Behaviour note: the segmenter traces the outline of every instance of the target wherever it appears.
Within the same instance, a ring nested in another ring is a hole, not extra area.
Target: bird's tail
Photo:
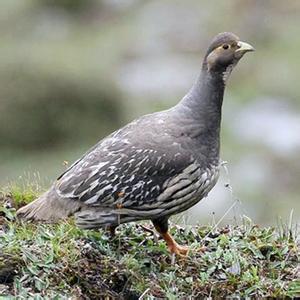
[[[64,198],[59,197],[56,192],[53,187],[43,194],[37,199],[23,207],[20,208],[17,212],[17,217],[28,220],[36,220],[54,222],[60,219],[64,219],[68,217],[80,209],[81,205],[80,201]]]

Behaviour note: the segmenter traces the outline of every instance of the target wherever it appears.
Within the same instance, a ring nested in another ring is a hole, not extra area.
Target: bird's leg
[[[106,231],[110,233],[110,238],[112,239],[114,238],[116,234],[115,231],[117,226],[110,225],[106,227]]]
[[[140,227],[145,231],[151,233],[154,237],[156,235],[154,231],[150,228],[147,227],[147,226],[140,224]]]
[[[164,233],[161,233],[161,235],[166,242],[169,250],[172,253],[174,253],[180,256],[187,256],[189,249],[187,246],[182,246],[178,244],[168,232]]]
[[[162,237],[166,242],[169,250],[172,253],[174,253],[180,256],[187,256],[189,249],[188,247],[179,245],[173,238],[169,232],[168,234],[168,219],[157,219],[152,221],[156,229]]]

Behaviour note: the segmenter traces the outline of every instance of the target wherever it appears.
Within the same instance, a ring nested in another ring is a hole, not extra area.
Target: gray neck
[[[225,86],[223,79],[222,74],[218,73],[211,73],[206,70],[206,66],[204,64],[201,74],[185,97],[180,101],[176,107],[181,112],[183,109],[184,113],[182,115],[186,117],[181,121],[186,122],[191,122],[197,126],[199,133],[202,132],[219,133],[220,128],[222,105]]]
[[[199,157],[199,161],[206,161],[209,164],[218,164],[219,160],[220,142],[220,134],[221,112],[225,85],[221,73],[212,74],[203,69],[199,77],[189,92],[174,108],[176,125],[179,125],[179,135],[189,136],[192,142],[191,146],[194,150],[194,156]],[[204,160],[203,157],[207,158]]]

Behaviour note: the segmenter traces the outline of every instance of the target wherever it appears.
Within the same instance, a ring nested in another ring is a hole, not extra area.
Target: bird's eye
[[[222,48],[226,50],[229,49],[229,45],[227,44],[225,44],[221,47],[224,47]]]

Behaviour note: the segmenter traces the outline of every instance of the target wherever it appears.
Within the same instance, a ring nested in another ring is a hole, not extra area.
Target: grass
[[[36,184],[22,187],[14,186],[4,189],[0,197],[0,299],[12,298],[25,299],[161,299],[223,298],[227,297],[236,299],[249,297],[290,298],[300,296],[299,265],[300,250],[296,232],[293,232],[291,222],[286,225],[281,223],[275,227],[262,228],[254,224],[248,218],[244,218],[241,225],[222,228],[213,228],[209,226],[188,226],[182,227],[173,224],[171,232],[179,243],[191,245],[191,250],[187,258],[181,258],[170,255],[164,242],[150,231],[146,231],[143,227],[151,225],[146,223],[138,224],[133,223],[120,226],[115,237],[111,238],[104,230],[94,231],[84,231],[75,227],[72,219],[55,224],[44,224],[22,223],[15,219],[15,210],[35,198],[40,191]],[[206,251],[200,251],[204,246]]]

